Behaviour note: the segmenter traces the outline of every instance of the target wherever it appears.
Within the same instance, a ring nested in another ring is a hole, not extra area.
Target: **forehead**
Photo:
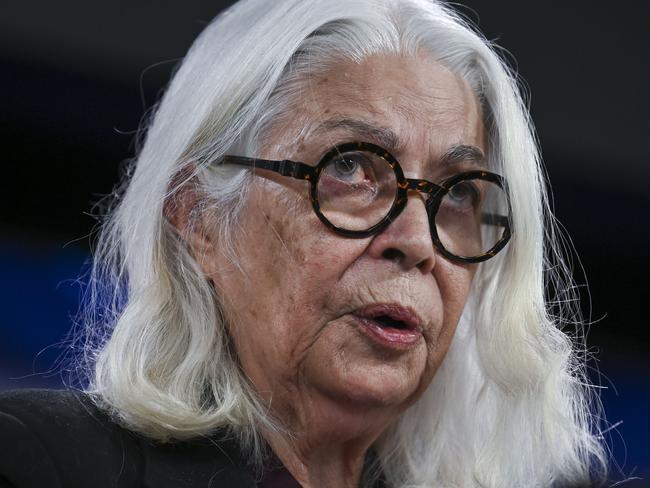
[[[348,61],[339,63],[323,74],[310,80],[288,124],[302,126],[300,143],[313,143],[318,140],[322,146],[330,146],[355,137],[355,127],[366,126],[389,129],[395,137],[386,138],[377,130],[376,138],[370,142],[393,145],[387,148],[397,156],[417,152],[427,158],[438,158],[454,145],[469,145],[477,147],[485,152],[484,133],[481,110],[475,96],[466,82],[430,57],[374,56],[359,63]],[[373,134],[366,131],[357,136],[373,139]],[[359,121],[365,123],[356,126],[348,121]],[[296,141],[295,134],[292,143]]]

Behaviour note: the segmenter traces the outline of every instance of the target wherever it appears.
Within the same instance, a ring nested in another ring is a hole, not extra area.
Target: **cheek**
[[[337,235],[327,229],[316,215],[306,195],[309,187],[304,187],[302,192],[287,190],[280,191],[278,199],[266,204],[267,211],[261,213],[256,226],[257,232],[266,235],[264,246],[252,251],[259,255],[259,266],[271,277],[279,292],[288,298],[294,297],[297,303],[310,304],[322,302],[330,288],[362,253],[367,245],[367,241],[362,239],[348,239]]]
[[[446,350],[449,346],[468,297],[476,268],[476,264],[461,265],[455,264],[441,258],[438,258],[437,266],[434,272],[440,291],[441,302],[444,308],[444,317],[438,340],[439,344],[443,349],[442,354],[446,354]]]
[[[231,333],[244,368],[254,382],[260,386],[265,385],[264,377],[285,377],[294,371],[328,319],[327,304],[331,302],[329,295],[335,284],[348,266],[363,249],[363,243],[356,240],[343,239],[329,232],[316,217],[309,204],[297,203],[292,192],[281,192],[280,196],[270,201],[252,200],[241,218],[246,232],[238,248],[242,272],[224,280],[224,293],[231,297],[229,318],[233,316]]]

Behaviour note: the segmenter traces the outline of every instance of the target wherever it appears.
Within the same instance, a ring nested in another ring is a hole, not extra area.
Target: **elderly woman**
[[[125,187],[104,224],[96,252],[85,329],[77,344],[83,352],[84,391],[11,393],[2,396],[0,484],[19,487],[181,487],[236,486],[371,487],[549,487],[587,483],[602,474],[606,460],[597,433],[581,360],[558,327],[572,310],[550,311],[545,301],[545,283],[566,294],[568,272],[558,255],[535,139],[515,81],[488,43],[444,4],[424,0],[242,0],[211,23],[193,45],[152,118]]]

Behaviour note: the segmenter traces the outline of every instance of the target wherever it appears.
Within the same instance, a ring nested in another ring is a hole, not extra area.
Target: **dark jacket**
[[[248,468],[235,444],[221,440],[217,445],[212,438],[172,444],[160,444],[120,427],[94,405],[87,395],[73,391],[24,390],[0,393],[0,487],[25,488],[159,488],[256,487],[255,478]]]
[[[187,488],[294,487],[299,485],[284,468],[265,471],[263,482],[258,485],[241,452],[233,442],[224,441],[222,436],[170,444],[160,444],[121,427],[95,406],[87,395],[78,391],[23,390],[0,393],[0,488]],[[381,477],[374,486],[378,488],[386,488]],[[588,484],[578,486],[585,488]]]

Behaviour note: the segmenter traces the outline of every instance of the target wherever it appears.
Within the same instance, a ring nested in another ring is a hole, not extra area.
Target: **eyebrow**
[[[444,166],[467,162],[479,165],[487,166],[486,158],[481,149],[473,145],[457,144],[459,145],[454,145],[447,150],[440,160],[440,164]]]
[[[325,121],[318,125],[314,132],[320,133],[343,129],[353,132],[357,135],[371,140],[367,142],[374,142],[381,146],[390,152],[396,152],[402,145],[398,135],[391,129],[374,125],[360,120],[346,118],[344,119],[333,119]]]
[[[313,133],[319,134],[341,129],[353,132],[355,135],[375,143],[392,153],[398,152],[403,145],[399,137],[392,129],[374,125],[364,121],[354,119],[345,118],[327,120],[318,125]],[[479,165],[487,165],[485,156],[480,148],[472,145],[461,144],[457,144],[450,147],[439,160],[438,164],[445,166],[449,166],[465,162],[473,163]]]

